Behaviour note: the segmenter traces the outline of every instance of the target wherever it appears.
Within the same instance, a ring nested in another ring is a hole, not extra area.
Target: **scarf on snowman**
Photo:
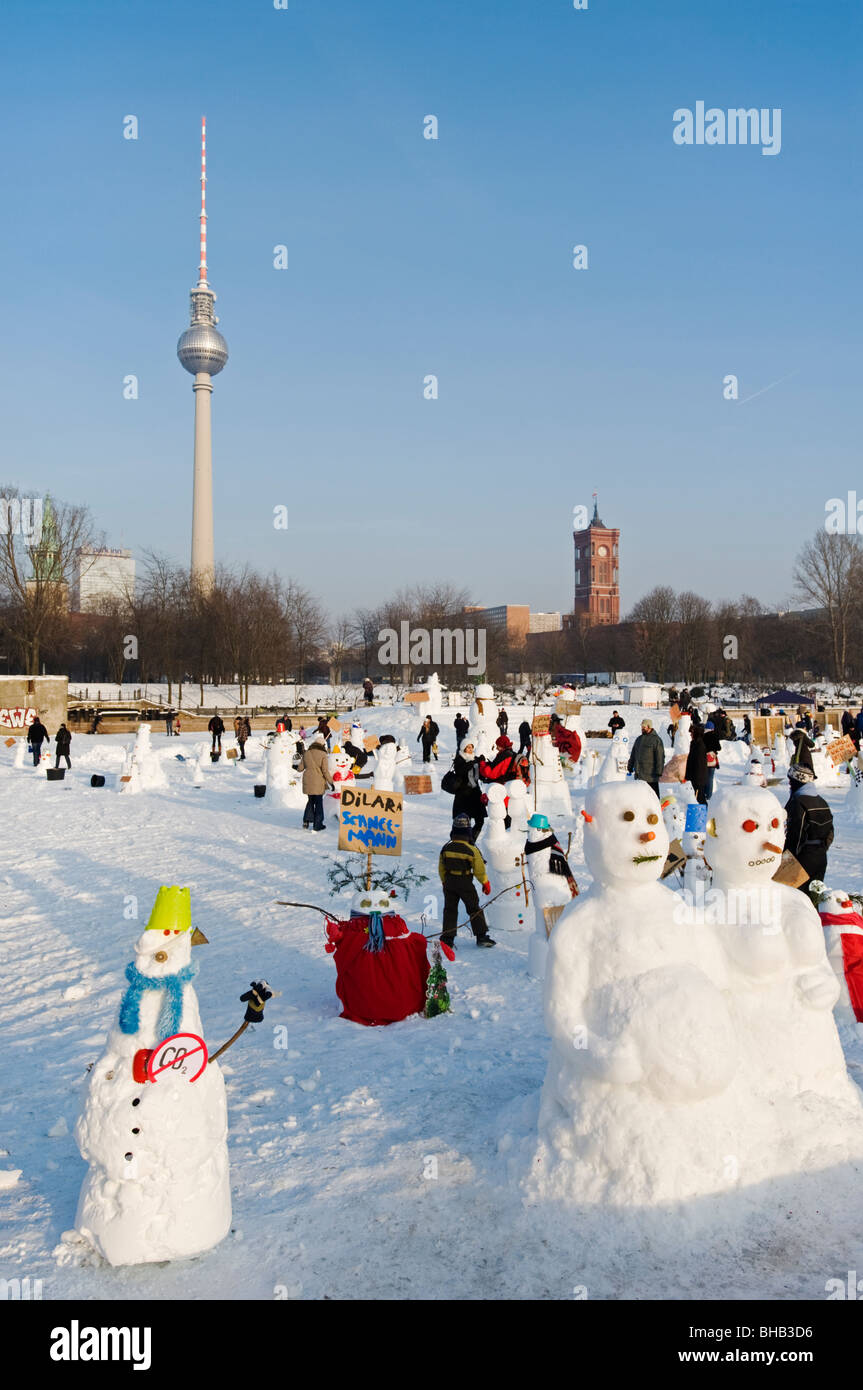
[[[191,962],[173,975],[154,977],[144,975],[131,963],[127,965],[125,972],[129,985],[121,1003],[119,1017],[119,1029],[124,1034],[135,1034],[139,1028],[140,1003],[145,990],[159,989],[164,993],[160,1008],[156,1026],[157,1035],[161,1038],[171,1037],[179,1031],[182,1012],[183,987],[193,979],[198,972],[198,963]]]

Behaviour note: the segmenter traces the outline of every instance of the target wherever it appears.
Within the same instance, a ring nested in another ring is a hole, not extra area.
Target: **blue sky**
[[[231,357],[213,392],[217,558],[276,569],[314,588],[334,614],[380,599],[403,583],[445,577],[466,585],[480,602],[572,608],[571,511],[598,489],[603,520],[621,528],[623,609],[656,582],[694,588],[714,598],[750,591],[771,604],[790,594],[793,554],[823,520],[826,499],[859,487],[860,271],[860,6],[840,0],[659,0],[590,0],[587,12],[564,0],[296,0],[281,12],[268,0],[4,0],[0,22],[0,133],[5,215],[0,219],[2,480],[90,504],[109,543],[156,548],[187,561],[191,519],[192,389],[174,354],[196,275],[199,118],[207,115],[210,278]],[[782,153],[766,158],[757,147],[678,147],[672,140],[674,110],[706,105],[782,108]],[[749,401],[723,400],[723,376],[737,374],[742,398],[781,383]],[[573,244],[589,246],[589,270],[571,268]],[[272,529],[275,505],[290,507],[288,532]],[[122,399],[125,374],[139,376],[139,400]],[[289,270],[273,269],[273,246],[289,246]],[[422,398],[426,373],[439,376],[439,400]],[[139,140],[122,139],[125,115],[139,117]],[[422,139],[425,115],[439,117],[439,140]]]

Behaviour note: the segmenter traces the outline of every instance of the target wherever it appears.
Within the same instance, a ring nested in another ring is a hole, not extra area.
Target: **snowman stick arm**
[[[244,1021],[228,1041],[226,1041],[215,1053],[211,1054],[208,1060],[208,1065],[214,1061],[236,1042],[249,1025],[248,1021]]]
[[[469,925],[475,917],[480,915],[489,906],[500,897],[518,887],[518,884],[513,884],[501,890],[496,894],[483,902],[479,906],[475,911],[471,913],[465,921],[458,924],[455,931],[457,931]],[[427,940],[433,940],[441,935],[443,932],[438,932],[427,935]]]
[[[314,904],[276,900],[276,905],[301,908],[305,908],[310,910],[314,910],[325,916],[328,920],[332,920],[332,914]]]

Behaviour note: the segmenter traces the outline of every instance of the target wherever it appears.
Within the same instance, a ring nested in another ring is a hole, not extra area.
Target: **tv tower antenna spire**
[[[195,412],[191,576],[203,592],[209,592],[213,584],[215,570],[212,485],[211,403],[212,379],[227,364],[228,352],[226,341],[216,326],[218,321],[214,311],[215,295],[208,283],[207,251],[206,172],[206,117],[201,118],[201,174],[200,259],[198,283],[190,292],[190,325],[180,337],[176,353],[184,368],[194,376]]]

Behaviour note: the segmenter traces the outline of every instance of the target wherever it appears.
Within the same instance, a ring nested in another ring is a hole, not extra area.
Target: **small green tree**
[[[424,1013],[425,1018],[432,1018],[451,1010],[451,1003],[447,985],[447,973],[442,963],[439,943],[435,943],[432,952],[432,963],[427,981],[426,998]]]

